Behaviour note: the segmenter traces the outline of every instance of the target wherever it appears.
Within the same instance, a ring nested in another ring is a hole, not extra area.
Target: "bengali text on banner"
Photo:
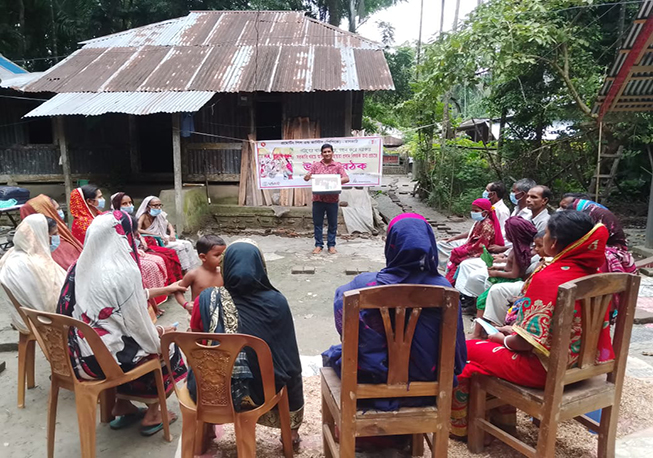
[[[261,141],[256,143],[256,165],[258,185],[260,189],[274,189],[311,187],[311,182],[304,181],[304,175],[308,173],[313,163],[322,160],[320,148],[325,143],[331,144],[334,151],[334,160],[342,164],[350,178],[349,186],[376,186],[381,184],[383,150],[381,137],[346,137],[344,138],[308,139]]]

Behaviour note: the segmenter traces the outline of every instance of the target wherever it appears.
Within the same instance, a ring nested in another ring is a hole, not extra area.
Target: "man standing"
[[[545,230],[550,216],[547,209],[547,205],[552,197],[552,192],[547,186],[539,185],[530,189],[527,195],[527,207],[532,213],[532,218],[531,222],[535,225],[538,231],[542,231]]]
[[[318,254],[322,251],[324,246],[323,237],[323,225],[325,212],[328,220],[327,245],[329,254],[337,253],[335,247],[336,242],[338,210],[339,194],[317,194],[313,193],[313,207],[312,212],[314,227],[315,248],[312,254]],[[321,148],[322,161],[313,163],[309,172],[304,177],[305,182],[311,180],[313,175],[332,174],[340,175],[342,184],[349,182],[349,178],[342,164],[338,163],[333,160],[333,147],[329,144],[323,144]]]

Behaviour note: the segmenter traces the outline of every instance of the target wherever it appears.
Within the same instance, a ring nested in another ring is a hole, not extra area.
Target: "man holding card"
[[[328,223],[327,238],[327,245],[329,254],[336,253],[335,245],[336,241],[339,196],[340,190],[336,192],[323,192],[316,184],[313,179],[313,208],[312,213],[314,226],[315,248],[312,254],[318,254],[324,249],[323,232],[324,215],[326,214]],[[322,161],[313,163],[309,172],[304,176],[304,180],[308,181],[320,175],[340,175],[340,185],[349,182],[349,178],[342,164],[333,160],[333,147],[329,144],[323,144],[321,148]]]

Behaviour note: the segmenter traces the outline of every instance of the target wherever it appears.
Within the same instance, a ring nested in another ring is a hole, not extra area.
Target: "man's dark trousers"
[[[323,236],[323,230],[324,214],[326,213],[328,222],[327,241],[327,247],[334,247],[336,244],[337,225],[338,211],[338,203],[329,203],[317,201],[314,201],[312,211],[314,227],[315,246],[322,248],[324,247]]]

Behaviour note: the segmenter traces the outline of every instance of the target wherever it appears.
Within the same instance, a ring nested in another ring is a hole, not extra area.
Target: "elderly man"
[[[511,215],[512,216],[520,216],[525,219],[530,220],[531,218],[531,212],[527,207],[526,200],[530,189],[536,185],[534,180],[527,178],[522,178],[514,183],[510,195],[510,199],[515,207]]]
[[[528,209],[531,211],[532,215],[531,221],[536,227],[538,231],[545,230],[547,224],[550,217],[547,206],[553,196],[551,190],[547,186],[539,185],[531,188],[528,193],[526,201]]]

